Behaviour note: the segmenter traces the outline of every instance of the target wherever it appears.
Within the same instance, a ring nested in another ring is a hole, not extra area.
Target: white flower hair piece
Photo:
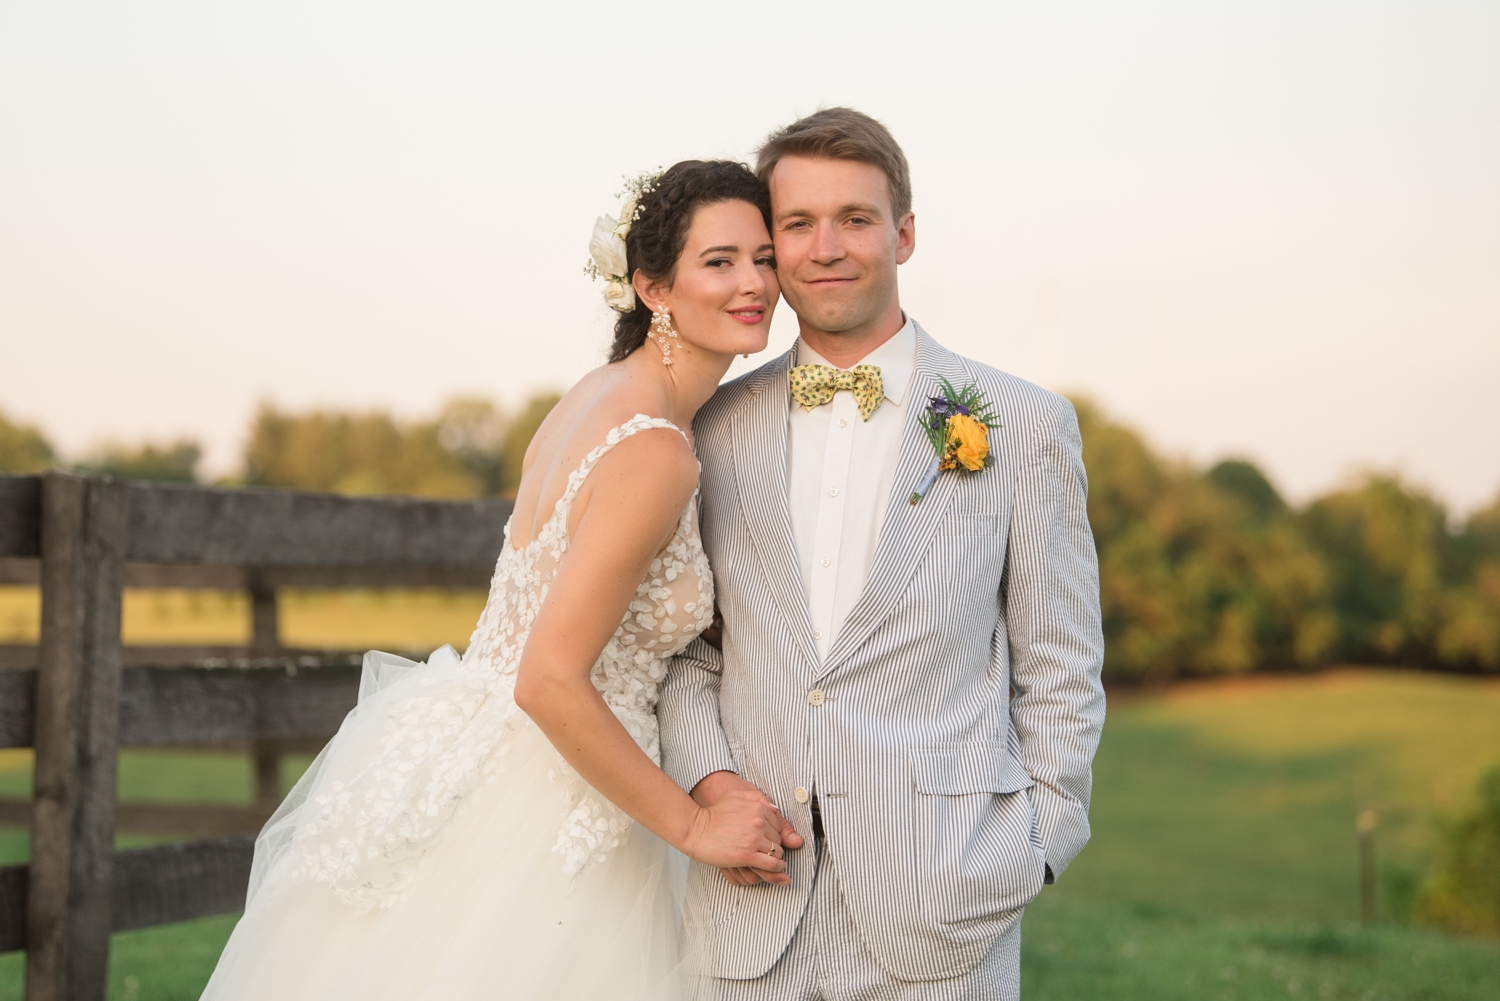
[[[605,214],[596,220],[589,244],[591,259],[583,271],[593,279],[605,278],[604,298],[611,308],[622,313],[632,312],[636,305],[636,295],[629,275],[625,239],[642,212],[641,199],[654,188],[663,172],[659,169],[632,178],[624,177],[625,188],[615,196],[624,198],[619,219]]]

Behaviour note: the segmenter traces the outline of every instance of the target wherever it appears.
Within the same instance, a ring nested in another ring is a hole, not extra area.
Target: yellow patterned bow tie
[[[809,411],[832,400],[838,390],[847,390],[852,393],[863,420],[868,421],[884,400],[883,386],[879,366],[863,364],[846,371],[820,364],[804,364],[793,367],[790,371],[791,392],[794,401]]]

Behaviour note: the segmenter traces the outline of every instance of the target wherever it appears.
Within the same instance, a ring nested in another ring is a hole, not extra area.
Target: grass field
[[[1300,997],[1367,999],[1493,999],[1500,996],[1500,943],[1457,940],[1439,933],[1403,926],[1410,895],[1429,859],[1434,814],[1461,806],[1480,771],[1500,760],[1500,683],[1419,675],[1347,671],[1303,679],[1278,679],[1185,686],[1163,696],[1116,699],[1096,763],[1092,842],[1071,868],[1028,910],[1023,939],[1023,980],[1027,1001],[1082,999],[1250,999]],[[1368,933],[1359,928],[1354,814],[1367,799],[1382,808],[1379,841],[1382,923]]]
[[[278,598],[281,642],[292,647],[348,649],[369,647],[400,650],[431,649],[448,642],[464,648],[486,600],[484,592],[461,590],[328,591],[283,589]],[[122,637],[126,644],[245,644],[250,640],[249,603],[244,593],[194,590],[129,590],[125,591],[122,610]],[[39,595],[35,588],[0,585],[0,643],[35,643],[39,626]]]
[[[1391,1001],[1500,998],[1500,942],[1461,940],[1404,924],[1411,896],[1430,859],[1434,816],[1463,806],[1483,768],[1500,763],[1500,681],[1354,670],[1304,677],[1184,685],[1164,694],[1115,696],[1096,766],[1092,842],[1070,869],[1027,911],[1022,970],[1027,1001],[1325,998]],[[301,595],[285,602],[285,631],[304,614],[295,642],[311,645],[384,645],[406,649],[464,640],[479,606],[472,595],[417,594],[423,608],[389,595],[365,592],[348,595]],[[111,999],[152,1001],[196,998],[235,919],[218,918],[115,936],[111,964]],[[120,756],[121,799],[249,802],[252,773],[242,755],[129,750]],[[190,614],[219,623],[193,636],[203,642],[233,642],[245,609],[226,596],[143,595],[127,606],[127,631],[135,643],[183,639],[172,620]],[[1359,928],[1354,814],[1366,800],[1380,808],[1381,923],[1370,931]],[[29,788],[29,754],[0,751],[0,795],[24,794]],[[21,955],[0,955],[0,1001],[21,998]],[[0,830],[0,863],[26,858],[25,832]],[[6,604],[0,599],[0,629],[6,628]]]

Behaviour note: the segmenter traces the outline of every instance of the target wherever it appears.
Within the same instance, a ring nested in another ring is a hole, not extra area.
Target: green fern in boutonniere
[[[916,505],[930,489],[942,471],[961,468],[971,473],[981,471],[989,459],[988,431],[1001,426],[995,420],[988,403],[973,383],[957,390],[947,379],[940,379],[943,395],[930,398],[923,425],[936,454],[925,476],[910,497],[910,504]]]

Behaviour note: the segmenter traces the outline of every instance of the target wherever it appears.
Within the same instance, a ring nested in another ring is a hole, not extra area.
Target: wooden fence
[[[41,590],[41,640],[36,647],[0,646],[0,747],[34,747],[34,797],[0,820],[30,822],[30,864],[0,867],[0,951],[26,949],[26,1001],[103,1001],[111,932],[238,911],[248,882],[255,827],[279,798],[278,755],[289,747],[318,745],[330,737],[355,701],[359,676],[358,657],[282,648],[277,639],[277,587],[485,587],[499,553],[511,502],[495,499],[466,502],[344,497],[281,490],[201,488],[52,473],[41,476],[0,476],[0,583],[37,583]],[[253,810],[221,811],[210,826],[240,833],[118,853],[113,847],[117,818],[178,833],[193,833],[182,807],[116,804],[117,750],[123,746],[205,745],[243,746],[256,754],[258,798]],[[249,647],[124,648],[120,638],[121,595],[125,587],[243,588],[250,591],[253,639]]]

